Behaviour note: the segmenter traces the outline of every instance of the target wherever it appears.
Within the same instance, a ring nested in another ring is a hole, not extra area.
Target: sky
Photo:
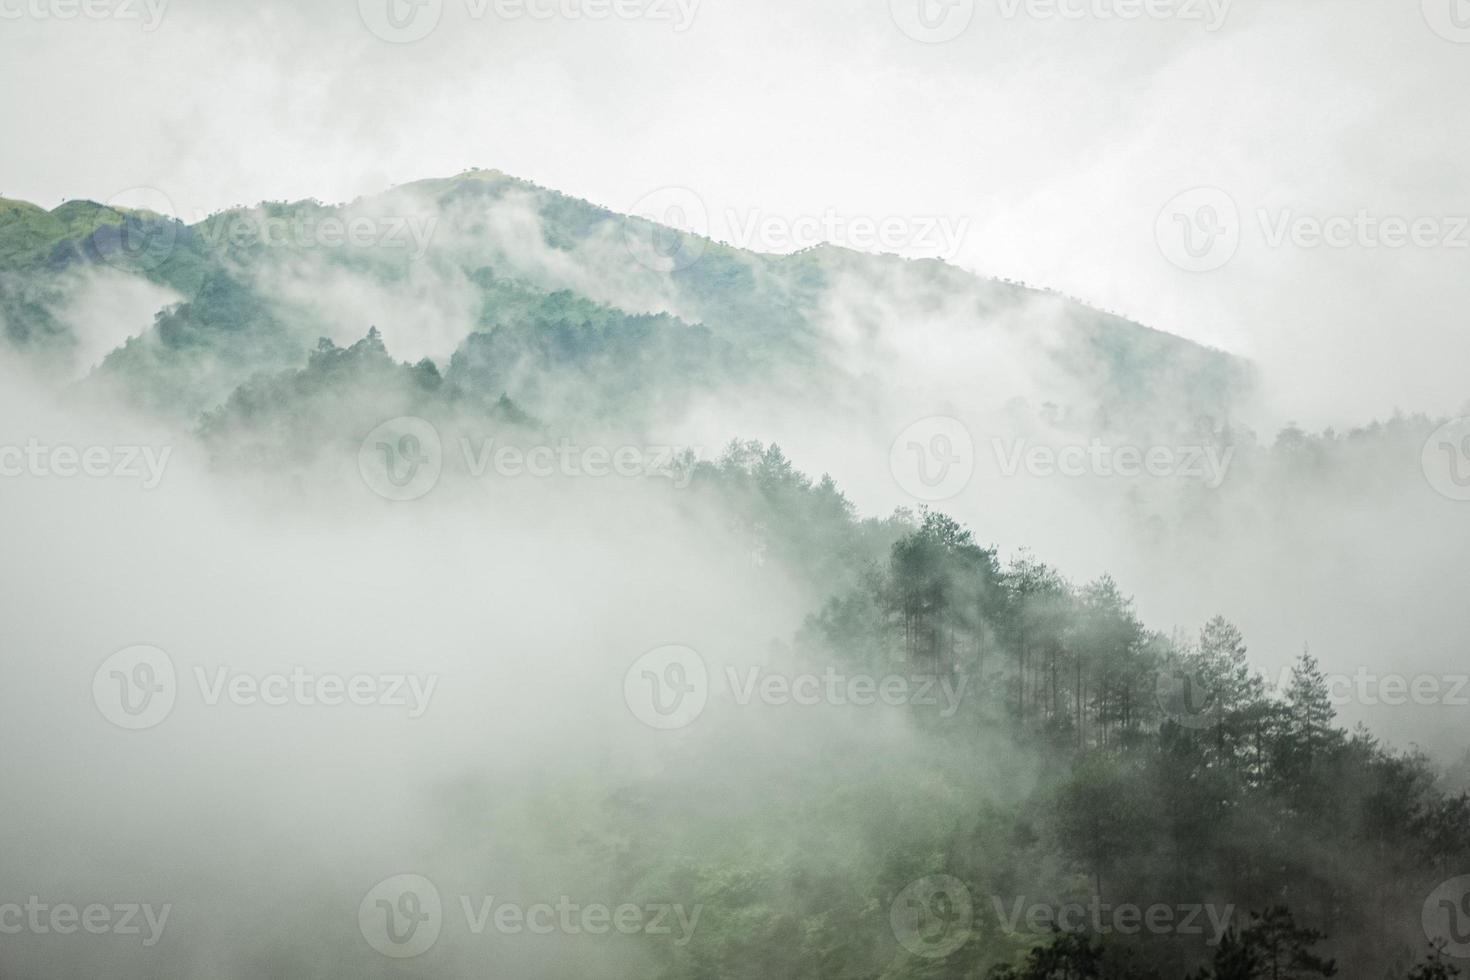
[[[780,252],[825,238],[862,247],[941,257],[976,272],[1050,287],[1153,326],[1257,359],[1276,417],[1313,428],[1359,424],[1400,410],[1455,415],[1467,406],[1470,197],[1464,161],[1470,142],[1470,2],[1454,0],[864,0],[860,2],[737,0],[358,0],[232,3],[172,0],[0,0],[0,127],[0,194],[52,207],[69,198],[165,200],[186,221],[232,205],[298,197],[338,201],[474,166],[495,168],[627,213],[677,187],[694,193],[690,225],[737,244]]]

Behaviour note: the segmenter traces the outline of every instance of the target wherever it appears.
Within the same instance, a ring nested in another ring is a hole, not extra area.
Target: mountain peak
[[[23,214],[43,214],[47,213],[45,209],[30,202],[22,200],[0,197],[0,218],[14,217]]]

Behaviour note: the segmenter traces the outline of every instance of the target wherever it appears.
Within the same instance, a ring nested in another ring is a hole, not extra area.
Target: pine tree
[[[1338,975],[1335,961],[1316,956],[1310,949],[1325,939],[1325,935],[1315,930],[1297,927],[1290,911],[1277,905],[1263,913],[1253,913],[1251,925],[1242,930],[1230,930],[1217,948],[1211,968],[1203,973],[1201,980],[1305,980],[1312,977],[1332,977]]]
[[[1336,715],[1327,681],[1316,659],[1305,649],[1292,669],[1291,681],[1286,694],[1286,729],[1284,733],[1288,774],[1307,779],[1319,771],[1329,748],[1341,739],[1341,733],[1333,727]]]
[[[1252,726],[1253,710],[1264,694],[1264,682],[1251,669],[1244,640],[1238,628],[1217,614],[1202,628],[1195,657],[1195,667],[1198,678],[1212,699],[1214,720],[1209,754],[1215,765],[1233,771],[1239,770],[1244,764],[1245,746]]]

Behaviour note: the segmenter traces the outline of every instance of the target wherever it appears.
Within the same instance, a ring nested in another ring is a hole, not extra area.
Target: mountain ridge
[[[785,254],[746,249],[616,211],[496,170],[474,170],[402,184],[340,205],[304,200],[226,209],[190,224],[146,211],[72,200],[49,212],[19,201],[0,205],[0,326],[14,346],[65,353],[78,339],[65,305],[78,276],[99,270],[160,286],[185,300],[159,309],[151,325],[140,323],[96,371],[135,390],[163,391],[153,406],[193,418],[223,403],[249,376],[300,367],[322,336],[347,345],[380,326],[391,351],[410,363],[427,356],[442,367],[492,333],[498,365],[485,384],[556,375],[599,381],[605,399],[618,389],[671,385],[675,409],[696,385],[746,384],[753,379],[792,375],[789,386],[842,387],[903,370],[894,357],[914,346],[955,346],[999,401],[1055,402],[1110,426],[1125,418],[1229,421],[1233,405],[1254,387],[1254,366],[1242,358],[1041,288],[980,275],[942,260],[865,252],[829,243]],[[604,402],[585,409],[617,415],[617,406]]]
[[[1046,285],[992,276],[936,256],[910,257],[895,252],[862,250],[826,240],[787,252],[744,246],[661,224],[668,231],[698,239],[718,249],[779,260],[804,256],[820,260],[888,260],[953,270],[987,283],[1008,287],[1021,292],[1058,298],[1100,315],[1124,321],[1134,327],[1156,333],[1241,360],[1248,360],[1231,350],[1136,320],[1126,313],[1101,307],[1086,299]],[[311,206],[336,212],[363,203],[390,198],[397,193],[431,191],[445,194],[468,184],[493,184],[546,195],[571,205],[592,210],[607,219],[653,222],[495,168],[472,168],[450,176],[420,178],[342,202],[326,203],[314,198],[234,204],[217,210],[194,222],[172,218],[184,227],[195,231],[224,216],[246,214],[272,205],[295,208]],[[122,208],[83,198],[70,199],[50,210],[27,200],[0,196],[0,255],[3,255],[4,220],[7,210],[24,210],[55,217],[65,209],[91,208],[118,216],[131,215],[169,218],[143,209]],[[96,230],[69,228],[48,244],[54,245]]]

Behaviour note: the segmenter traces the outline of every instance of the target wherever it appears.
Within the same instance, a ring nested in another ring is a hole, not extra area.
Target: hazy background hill
[[[1049,402],[1099,428],[1222,421],[1249,389],[1250,370],[1236,358],[1032,288],[978,277],[933,259],[916,261],[825,246],[783,256],[746,251],[603,208],[493,171],[474,171],[456,178],[421,181],[345,205],[270,203],[184,220],[72,201],[50,212],[10,201],[0,211],[0,309],[9,341],[78,375],[92,369],[100,344],[115,345],[94,372],[159,410],[190,418],[216,406],[253,373],[301,366],[321,336],[346,345],[378,326],[390,354],[401,360],[429,359],[473,386],[508,394],[543,414],[658,419],[657,402],[676,412],[694,395],[727,384],[760,386],[796,398],[895,383],[894,349],[938,351],[997,407],[1019,397],[1038,407]],[[115,303],[126,324],[99,324],[81,295]]]

